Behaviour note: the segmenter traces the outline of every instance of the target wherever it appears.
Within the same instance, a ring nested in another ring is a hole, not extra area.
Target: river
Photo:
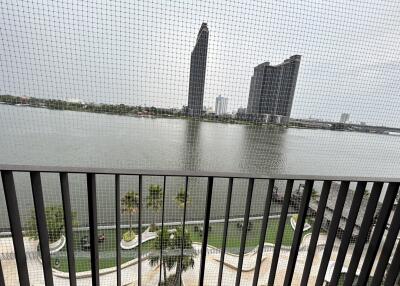
[[[237,172],[252,174],[271,174],[275,173],[352,176],[397,177],[400,173],[400,137],[384,135],[349,132],[257,126],[204,122],[180,119],[153,119],[68,111],[61,111],[0,104],[0,164],[17,164],[63,166],[155,169]],[[99,221],[109,225],[114,219],[113,176],[97,176]],[[84,226],[87,222],[87,206],[85,177],[81,175],[70,175],[72,208],[78,213],[78,221]],[[189,192],[192,202],[187,219],[198,219],[203,215],[206,184],[204,179],[189,179]],[[20,211],[25,222],[33,205],[28,174],[16,174],[16,185]],[[174,200],[177,190],[184,185],[183,179],[177,178],[167,180],[166,200],[168,220],[177,220],[183,211],[176,207]],[[44,174],[42,178],[46,204],[59,204],[61,200],[58,177],[54,174]],[[212,213],[213,218],[223,217],[227,181],[219,178],[215,183]],[[247,181],[239,180],[235,183],[232,216],[240,216],[243,212]],[[258,181],[255,189],[252,212],[256,215],[262,211],[266,182]],[[121,191],[137,190],[138,177],[122,177]],[[0,228],[8,226],[3,191],[0,195]],[[160,178],[146,178],[144,180],[144,190],[151,183],[161,183]],[[150,212],[146,210],[145,220],[149,221]]]

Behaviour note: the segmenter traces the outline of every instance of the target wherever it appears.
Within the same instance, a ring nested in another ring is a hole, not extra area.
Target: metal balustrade
[[[285,275],[282,279],[284,285],[308,285],[314,258],[327,204],[328,197],[332,191],[332,183],[337,182],[341,185],[336,195],[336,201],[328,228],[326,241],[323,247],[322,257],[315,283],[320,286],[326,283],[325,278],[337,235],[340,221],[351,182],[357,183],[344,231],[340,238],[340,243],[329,285],[338,285],[341,273],[363,197],[368,183],[373,183],[366,207],[359,232],[355,241],[350,261],[343,285],[365,285],[369,281],[374,285],[394,285],[400,271],[400,244],[397,239],[400,227],[400,207],[395,205],[400,180],[388,178],[370,178],[330,177],[291,175],[257,176],[241,174],[210,172],[159,171],[116,169],[25,166],[0,165],[1,175],[19,278],[20,285],[30,285],[22,228],[14,178],[16,172],[28,172],[30,176],[40,247],[45,285],[54,285],[41,179],[42,173],[55,173],[59,175],[63,209],[70,285],[77,285],[75,266],[72,214],[69,186],[69,174],[86,174],[89,221],[91,269],[92,285],[100,285],[98,230],[96,175],[115,175],[115,201],[120,203],[120,175],[139,176],[139,194],[138,229],[142,230],[143,218],[143,177],[150,176],[162,177],[164,191],[166,186],[166,180],[171,177],[182,177],[185,181],[185,200],[182,223],[184,234],[187,214],[188,180],[193,177],[207,178],[206,202],[204,212],[198,285],[204,285],[207,266],[207,252],[211,205],[213,198],[213,186],[215,178],[228,178],[227,196],[224,208],[223,229],[217,280],[212,282],[213,285],[222,285],[223,280],[229,221],[234,181],[238,179],[248,180],[236,276],[234,285],[241,285],[247,233],[249,225],[253,191],[255,182],[259,180],[268,180],[264,204],[252,285],[274,285],[281,251],[283,237],[295,179],[305,182],[298,209],[298,214]],[[276,179],[286,182],[272,258],[267,281],[260,281],[261,264]],[[314,185],[317,181],[322,183],[321,190],[302,273],[301,280],[293,281],[294,272],[298,262],[298,254]],[[121,251],[119,243],[121,239],[121,211],[120,204],[116,203],[115,211],[116,225],[116,285],[121,285]],[[141,249],[142,233],[138,231],[138,285],[143,285],[142,264],[145,258]],[[161,231],[165,226],[165,192],[163,192],[161,215]],[[387,185],[382,204],[376,219],[373,218],[385,185]],[[0,285],[4,285],[4,272],[0,266]],[[165,255],[162,242],[159,256]],[[181,259],[184,254],[183,242],[180,251]],[[372,273],[373,264],[377,261],[376,271]],[[388,220],[392,212],[393,217],[387,229]],[[365,258],[361,261],[362,252],[366,248]],[[161,283],[162,269],[160,266],[159,280]],[[377,251],[382,243],[382,251]]]

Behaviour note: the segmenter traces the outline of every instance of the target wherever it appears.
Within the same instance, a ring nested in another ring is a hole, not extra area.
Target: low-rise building
[[[335,208],[336,200],[337,196],[331,194],[337,194],[339,193],[340,184],[332,183],[330,193],[331,195],[328,198],[325,209],[324,214],[324,218],[322,223],[321,228],[328,232],[329,227],[332,220],[333,214]],[[341,216],[338,228],[337,235],[338,238],[341,238],[344,232],[345,228],[349,215],[353,198],[355,191],[349,188]],[[358,215],[353,229],[351,241],[355,241],[358,236],[368,201],[369,196],[365,195],[362,200]],[[309,204],[309,215],[313,216],[317,213],[319,202],[320,197],[317,195],[312,197]],[[375,214],[379,213],[381,206],[379,202]]]

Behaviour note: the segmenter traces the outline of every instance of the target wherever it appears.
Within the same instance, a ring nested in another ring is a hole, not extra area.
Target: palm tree
[[[152,209],[156,214],[161,209],[162,205],[162,200],[163,190],[160,185],[152,184],[151,184],[149,188],[149,193],[147,197],[146,198],[146,204],[147,208],[152,208]],[[153,221],[151,226],[151,230],[155,230],[156,229],[155,224],[155,213],[152,218]]]
[[[318,196],[319,198],[319,194],[313,187],[311,194],[312,199],[317,200]]]
[[[187,231],[183,237],[183,228],[178,228],[174,233],[170,233],[166,229],[158,231],[158,236],[160,239],[153,240],[151,247],[152,250],[149,255],[149,264],[154,267],[159,264],[162,267],[164,275],[164,285],[177,285],[178,280],[182,272],[194,267],[194,258],[196,254],[192,245],[192,241],[190,235]],[[167,271],[172,269],[176,266],[176,274],[175,274],[168,278],[167,275]],[[181,249],[182,241],[184,250],[182,258],[181,256]],[[161,244],[163,249],[163,257],[160,256]]]
[[[185,190],[186,189],[181,188],[178,192],[175,198],[175,200],[179,208],[185,208],[185,195],[186,197],[186,207],[190,205],[191,203],[191,199],[187,194]],[[181,266],[182,265],[184,271],[186,270],[184,265],[190,262],[184,260],[187,258],[179,256],[178,258],[176,270],[176,279],[177,279],[182,275],[180,275],[182,271]],[[179,249],[181,248],[181,244],[183,228],[178,228],[177,231],[177,235],[180,230],[180,232]],[[187,234],[188,235],[190,240],[190,234],[185,231],[184,239],[186,239]],[[183,216],[181,222],[182,226],[184,225]],[[184,249],[186,246],[186,244],[184,240]],[[190,247],[191,245],[191,239],[190,241]]]
[[[128,191],[121,200],[122,210],[123,213],[128,213],[129,217],[129,234],[133,233],[132,226],[132,215],[138,211],[139,205],[139,197],[138,193],[132,191]]]
[[[189,269],[189,267],[194,268],[194,258],[196,255],[189,232],[185,231],[183,234],[183,228],[178,228],[174,236],[172,249],[174,249],[175,251],[174,261],[176,261],[176,277],[175,282],[178,283],[180,276],[181,278],[181,273]],[[182,247],[183,244],[183,257],[177,250],[180,250]]]
[[[185,205],[185,190],[182,188],[181,187],[177,194],[175,198],[175,202],[176,202],[179,208],[184,209]],[[186,198],[186,205],[189,206],[191,205],[191,199],[188,195]],[[182,227],[184,222],[183,219],[183,215],[181,221]]]
[[[178,192],[175,198],[175,202],[177,203],[178,207],[183,209],[185,206],[185,191],[182,187]],[[189,197],[187,197],[186,201],[187,205],[190,205],[191,203],[191,198]]]
[[[170,270],[174,267],[174,265],[173,261],[170,256],[165,254],[168,250],[170,246],[170,235],[166,229],[164,229],[159,231],[158,232],[157,234],[159,239],[156,239],[152,241],[151,246],[151,251],[149,254],[149,262],[152,267],[153,267],[159,264],[162,267],[164,275],[164,281],[166,281],[167,277],[167,269]],[[161,257],[160,252],[161,254],[161,246],[162,246],[164,254],[162,258]]]

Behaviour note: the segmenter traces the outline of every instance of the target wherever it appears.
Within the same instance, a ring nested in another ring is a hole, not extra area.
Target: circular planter
[[[50,255],[56,253],[62,249],[65,246],[66,242],[66,238],[63,234],[58,240],[54,242],[49,244]]]
[[[290,219],[291,226],[293,230],[295,230],[297,221],[295,221],[297,220],[293,218],[293,215]],[[307,231],[307,230],[311,229],[311,225],[309,223],[305,223],[303,229],[303,231]]]
[[[133,249],[133,248],[137,247],[139,243],[138,239],[138,235],[136,235],[135,239],[132,240],[128,242],[122,239],[120,243],[121,248],[125,250]],[[149,229],[148,229],[141,234],[142,238],[141,244],[142,242],[142,244],[146,242],[154,239],[157,238],[157,233],[155,232],[149,232]]]

